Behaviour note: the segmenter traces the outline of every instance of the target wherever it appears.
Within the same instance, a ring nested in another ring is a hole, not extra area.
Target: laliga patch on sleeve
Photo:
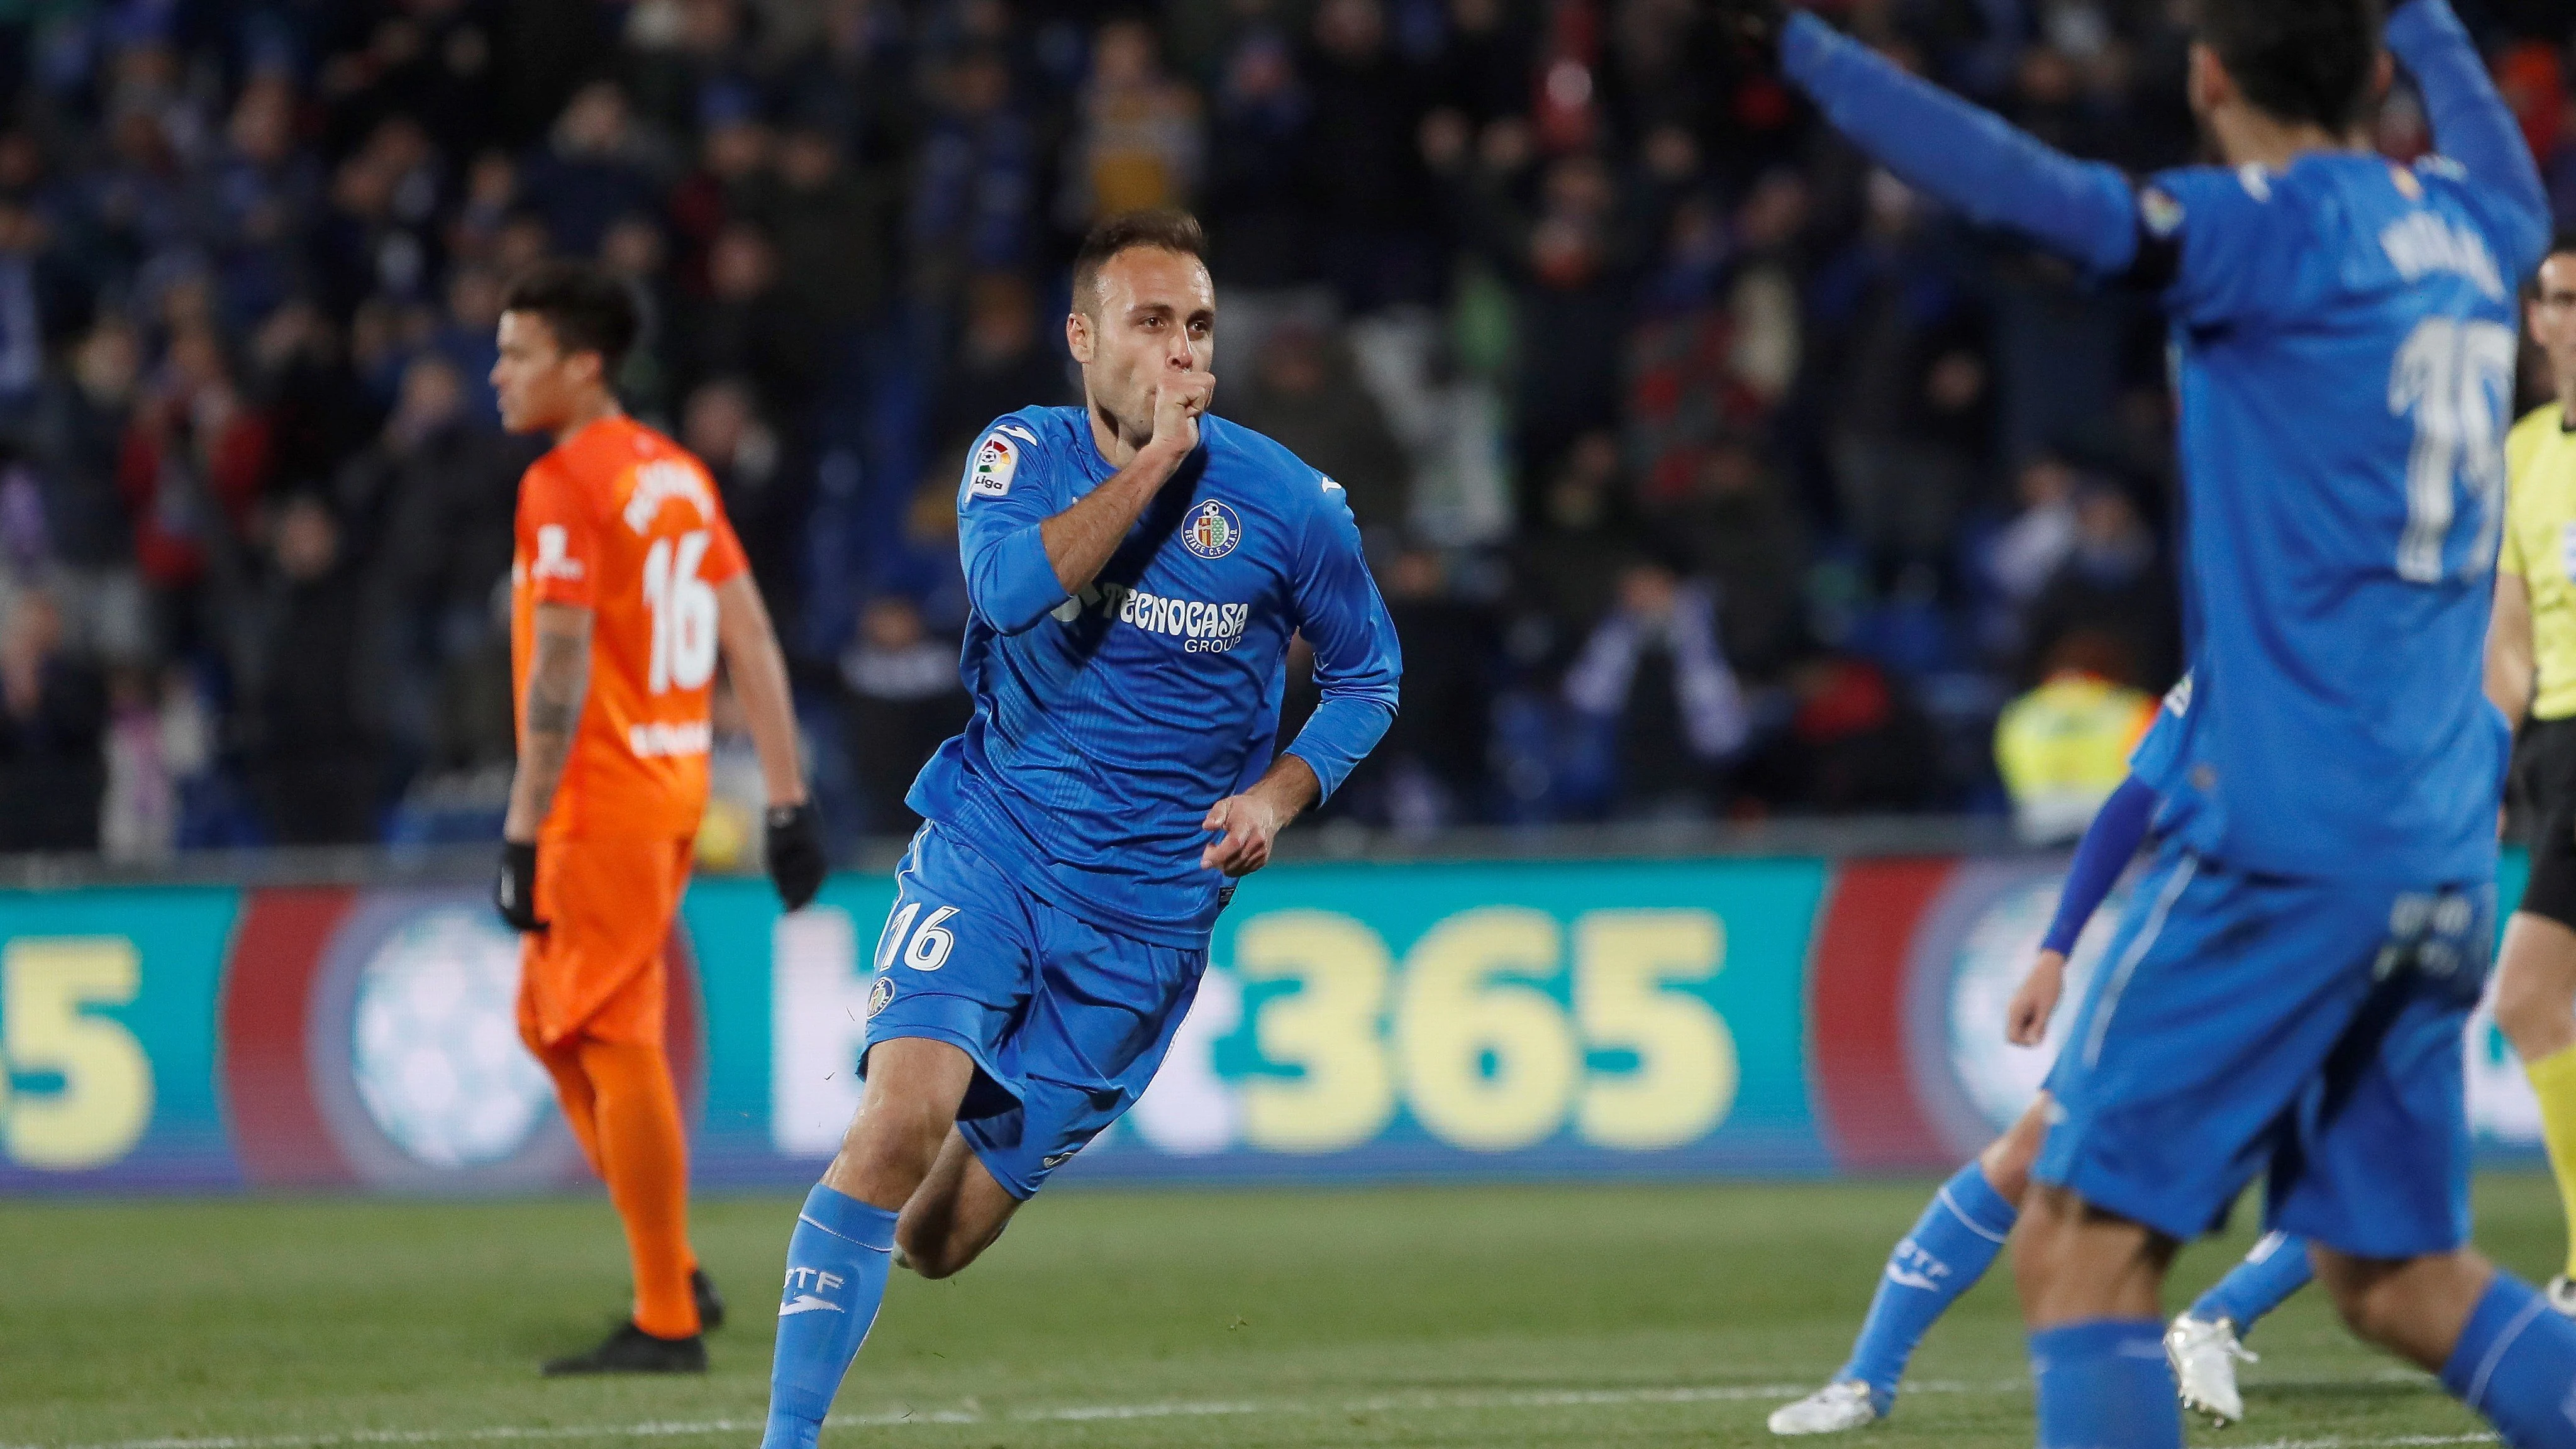
[[[997,432],[986,437],[978,446],[969,468],[967,490],[971,496],[1000,498],[1008,494],[1018,461],[1018,447],[1007,438]]]
[[[2170,240],[2180,230],[2185,218],[2184,208],[2170,193],[2158,187],[2147,187],[2139,193],[2140,216],[2147,232],[2158,240]]]
[[[2168,691],[2162,701],[2162,708],[2171,715],[2181,717],[2187,715],[2193,695],[2193,678],[2187,671]]]

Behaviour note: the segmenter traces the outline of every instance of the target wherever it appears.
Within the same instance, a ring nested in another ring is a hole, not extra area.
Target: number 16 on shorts
[[[958,913],[957,907],[939,906],[923,918],[923,902],[905,903],[891,915],[875,956],[875,966],[880,973],[896,962],[899,952],[901,963],[921,972],[932,972],[944,965],[954,945],[954,935],[942,925]]]

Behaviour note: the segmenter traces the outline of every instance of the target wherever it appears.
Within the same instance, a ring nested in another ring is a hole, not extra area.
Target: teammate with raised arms
[[[2012,1242],[2029,1338],[2042,1449],[2180,1448],[2181,1418],[2162,1346],[2160,1288],[2179,1243],[2214,1225],[2255,1176],[2268,1172],[2267,1226],[2305,1236],[2315,1268],[2355,1332],[2429,1371],[2519,1446],[2575,1446],[2576,1326],[2469,1247],[2469,1154],[2461,1034],[2486,978],[2495,926],[2496,816],[2509,730],[2480,687],[2505,484],[2502,448],[2515,355],[2516,288],[2547,247],[2547,206],[2530,153],[2446,0],[2408,0],[2385,25],[2386,42],[2418,83],[2441,155],[2404,167],[2369,151],[2361,122],[2389,73],[2373,0],[2285,0],[2201,6],[2189,63],[2189,101],[2228,165],[2181,168],[2139,185],[2110,166],[2069,159],[1776,0],[1722,0],[1840,129],[1907,182],[2158,298],[2172,322],[2186,507],[2188,654],[2197,689],[2157,850],[2048,1083],[2055,1107]]]

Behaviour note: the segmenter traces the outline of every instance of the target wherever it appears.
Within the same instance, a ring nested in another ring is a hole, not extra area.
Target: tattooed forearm
[[[568,699],[553,698],[532,689],[526,714],[526,725],[531,735],[568,735],[577,720],[581,701],[578,696]]]
[[[542,604],[538,610],[533,650],[528,669],[517,768],[504,827],[505,839],[532,840],[553,801],[569,758],[587,690],[592,617],[589,610]]]

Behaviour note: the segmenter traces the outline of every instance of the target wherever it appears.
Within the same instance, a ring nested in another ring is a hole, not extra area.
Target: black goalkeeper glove
[[[536,844],[504,841],[494,884],[493,899],[497,911],[508,925],[519,932],[544,932],[550,924],[537,918],[535,898],[538,848]]]
[[[811,800],[794,805],[770,807],[766,817],[765,857],[769,874],[787,911],[799,910],[814,899],[827,873],[828,866],[818,813]]]

